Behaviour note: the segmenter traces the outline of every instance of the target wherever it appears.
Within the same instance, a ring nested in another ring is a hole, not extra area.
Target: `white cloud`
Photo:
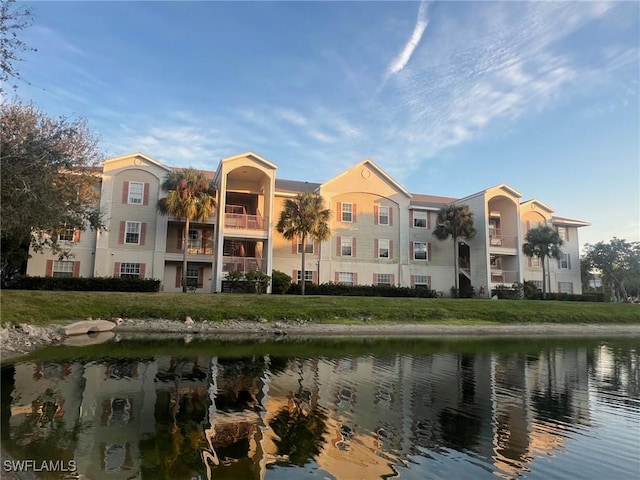
[[[414,51],[420,42],[429,22],[427,16],[427,3],[423,0],[420,5],[416,24],[410,38],[398,56],[390,64],[387,69],[387,76],[395,75],[405,68],[412,56]]]

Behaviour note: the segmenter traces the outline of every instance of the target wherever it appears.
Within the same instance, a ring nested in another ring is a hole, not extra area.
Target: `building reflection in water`
[[[3,442],[9,438],[10,451],[16,458],[75,459],[80,473],[89,479],[170,478],[225,478],[264,479],[268,471],[281,465],[308,466],[336,479],[367,478],[397,478],[414,457],[427,459],[459,452],[479,462],[484,470],[505,477],[517,476],[531,469],[536,457],[561,451],[569,435],[566,427],[590,426],[589,383],[638,393],[638,361],[633,355],[619,363],[606,349],[596,350],[546,350],[537,355],[469,354],[398,355],[358,357],[291,359],[269,356],[238,358],[157,356],[146,360],[93,361],[61,363],[19,363],[3,371],[3,399],[10,399],[10,408],[3,408]]]

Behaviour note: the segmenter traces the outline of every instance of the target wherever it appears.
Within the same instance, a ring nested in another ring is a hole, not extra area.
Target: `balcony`
[[[225,213],[224,226],[227,228],[253,230],[265,230],[265,219],[260,215],[255,215],[231,213]]]
[[[494,269],[492,267],[491,274],[491,284],[499,284],[510,285],[519,281],[518,275],[518,271],[510,271]]]
[[[187,254],[190,255],[213,255],[213,248],[211,247],[194,247],[188,246],[187,249]]]
[[[259,271],[266,274],[266,266],[267,264],[266,259],[253,257],[223,256],[223,272],[227,273],[231,271],[239,271],[243,272],[254,271]]]
[[[496,248],[517,249],[517,237],[514,235],[502,235],[500,228],[489,228],[489,242],[490,248]]]

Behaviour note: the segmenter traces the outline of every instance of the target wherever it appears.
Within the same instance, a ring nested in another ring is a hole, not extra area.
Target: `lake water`
[[[1,472],[23,468],[43,478],[130,479],[449,479],[517,478],[540,479],[640,479],[640,339],[496,339],[458,338],[243,340],[232,342],[188,338],[132,339],[89,347],[54,347],[2,368],[1,438],[3,450],[22,463],[3,463]]]

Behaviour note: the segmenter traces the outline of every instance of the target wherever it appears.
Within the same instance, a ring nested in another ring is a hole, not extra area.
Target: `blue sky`
[[[618,237],[640,241],[640,2],[267,2],[30,2],[35,14],[34,23],[21,37],[38,51],[26,55],[18,67],[31,86],[22,84],[17,91],[22,100],[32,100],[48,114],[87,117],[90,127],[103,135],[102,147],[110,157],[139,150],[169,165],[214,170],[221,158],[251,150],[278,164],[278,177],[323,182],[368,156],[411,192],[462,197],[504,182],[522,193],[524,201],[534,197],[554,208],[556,215],[592,222],[580,231],[581,244]]]

